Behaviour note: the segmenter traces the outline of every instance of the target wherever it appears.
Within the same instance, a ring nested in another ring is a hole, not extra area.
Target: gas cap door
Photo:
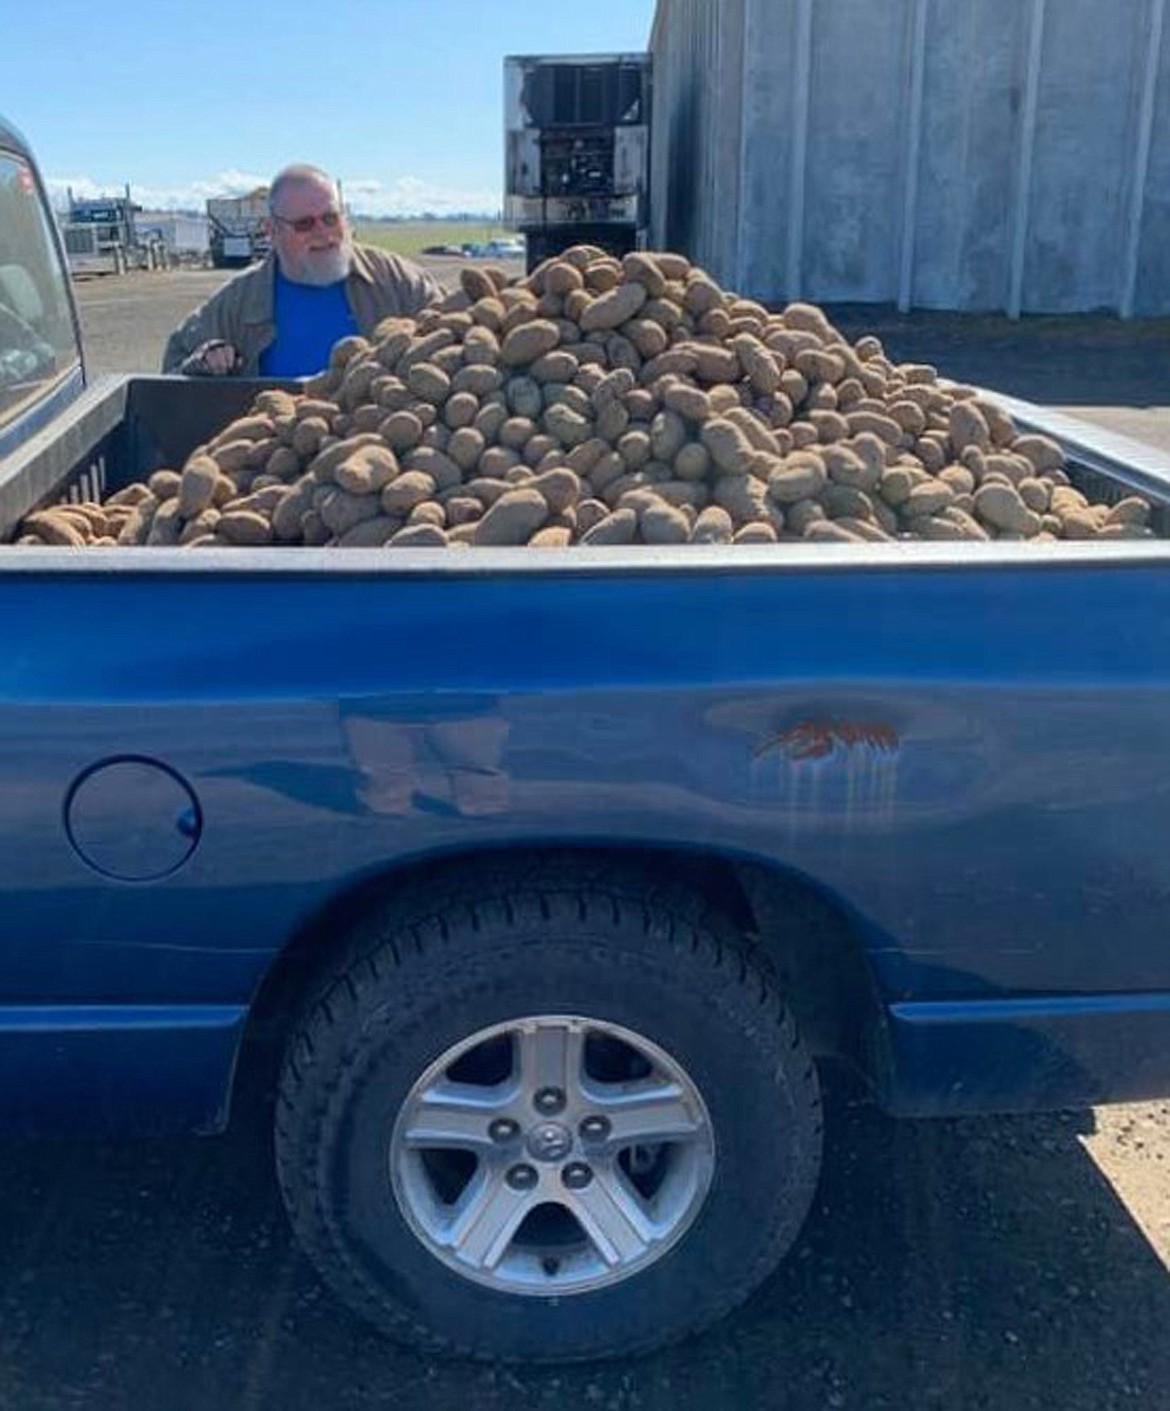
[[[197,846],[202,828],[202,814],[193,788],[175,771],[163,763],[144,757],[122,757],[100,762],[82,773],[70,788],[64,813],[69,839],[80,859],[102,875],[124,881],[143,882],[166,877],[184,864]]]

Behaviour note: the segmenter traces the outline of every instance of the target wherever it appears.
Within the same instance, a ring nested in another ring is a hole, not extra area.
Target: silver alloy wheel
[[[712,1127],[702,1096],[681,1065],[649,1040],[619,1025],[576,1016],[530,1016],[482,1030],[449,1049],[421,1074],[403,1104],[390,1139],[389,1172],[397,1204],[412,1231],[432,1254],[461,1275],[499,1291],[522,1295],[561,1296],[610,1286],[648,1267],[680,1239],[700,1211],[711,1184],[715,1157]]]

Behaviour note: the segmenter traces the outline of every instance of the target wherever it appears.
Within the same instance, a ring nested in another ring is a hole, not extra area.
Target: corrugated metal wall
[[[731,288],[771,301],[800,297],[823,301],[889,302],[908,307],[1050,312],[1110,309],[1126,315],[1170,312],[1170,0],[659,0],[651,44],[654,61],[653,243],[689,253]]]

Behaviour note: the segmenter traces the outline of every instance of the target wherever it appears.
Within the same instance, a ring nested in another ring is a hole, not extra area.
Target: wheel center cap
[[[562,1160],[572,1149],[572,1135],[568,1128],[559,1123],[551,1122],[542,1122],[532,1129],[527,1138],[528,1151],[535,1160],[546,1162]]]

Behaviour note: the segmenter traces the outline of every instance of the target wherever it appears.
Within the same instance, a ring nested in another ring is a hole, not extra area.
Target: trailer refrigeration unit
[[[270,247],[267,224],[268,214],[268,187],[261,187],[244,196],[209,198],[206,203],[212,264],[217,268],[244,266],[267,255]]]
[[[505,223],[525,235],[529,270],[548,256],[576,243],[592,243],[618,256],[645,245],[648,216],[650,141],[650,58],[648,54],[568,56],[512,56],[505,58]]]

